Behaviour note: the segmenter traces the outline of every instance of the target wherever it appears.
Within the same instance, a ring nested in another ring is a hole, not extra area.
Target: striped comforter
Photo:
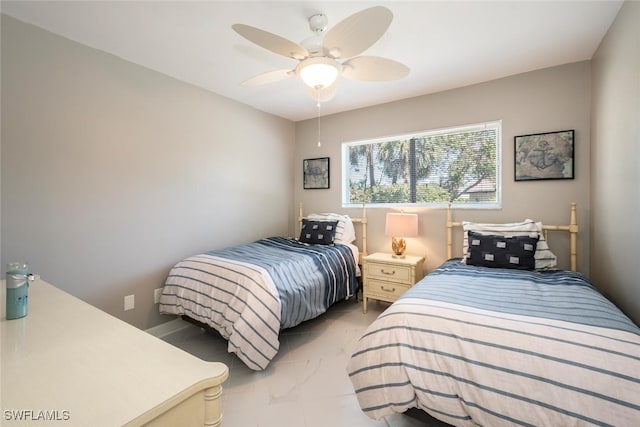
[[[564,271],[534,272],[471,267],[452,260],[445,263],[408,291],[376,320],[360,339],[348,365],[348,371],[363,412],[375,419],[416,407],[443,421],[456,426],[504,426],[511,425],[564,426],[593,425],[640,426],[640,329],[599,293],[580,274]]]
[[[353,296],[357,292],[356,265],[351,247],[344,245],[308,245],[293,239],[273,237],[247,244],[209,252],[188,258],[175,265],[167,277],[160,301],[160,312],[166,314],[185,315],[213,327],[228,341],[228,350],[235,353],[249,367],[255,370],[264,369],[276,354],[279,347],[279,331],[316,317],[324,312],[335,302]]]

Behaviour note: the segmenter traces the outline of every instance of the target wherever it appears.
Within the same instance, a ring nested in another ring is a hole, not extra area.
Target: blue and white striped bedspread
[[[279,331],[316,317],[325,312],[333,303],[355,295],[357,290],[356,265],[351,249],[344,245],[308,245],[293,239],[273,237],[251,243],[209,252],[188,258],[175,265],[167,277],[160,301],[160,313],[186,315],[212,327],[228,340],[228,350],[235,353],[249,367],[255,370],[263,370],[277,353],[279,346]]]
[[[456,261],[448,261],[409,290],[374,322],[360,339],[348,365],[348,371],[363,412],[375,419],[416,407],[447,423],[458,426],[575,426],[589,425],[640,426],[640,329],[579,274],[565,271],[531,272],[467,266]]]

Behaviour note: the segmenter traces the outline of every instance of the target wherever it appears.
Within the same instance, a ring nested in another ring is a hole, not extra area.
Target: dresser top
[[[202,389],[219,384],[228,377],[228,368],[222,363],[203,361],[76,298],[41,280],[34,281],[29,288],[28,316],[7,321],[5,311],[6,286],[2,280],[0,333],[1,345],[0,402],[4,418],[6,411],[34,411],[32,418],[38,415],[37,411],[57,411],[56,417],[68,417],[63,425],[94,426],[121,426],[137,419],[182,392],[196,387]]]

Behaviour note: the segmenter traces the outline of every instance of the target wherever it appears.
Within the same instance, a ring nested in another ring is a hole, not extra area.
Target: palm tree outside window
[[[462,206],[483,208],[500,207],[500,175],[501,121],[483,123],[429,131],[389,138],[343,143],[343,203],[344,207],[360,205],[364,202],[369,205],[436,206],[451,204]]]

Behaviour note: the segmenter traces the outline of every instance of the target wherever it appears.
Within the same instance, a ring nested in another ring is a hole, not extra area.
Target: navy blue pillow
[[[316,221],[303,219],[299,241],[310,244],[317,244],[326,245],[334,243],[338,221]]]
[[[486,235],[469,230],[468,235],[469,248],[466,263],[472,265],[496,268],[504,268],[526,270],[535,270],[535,254],[538,238],[534,238],[527,236],[512,236]]]

